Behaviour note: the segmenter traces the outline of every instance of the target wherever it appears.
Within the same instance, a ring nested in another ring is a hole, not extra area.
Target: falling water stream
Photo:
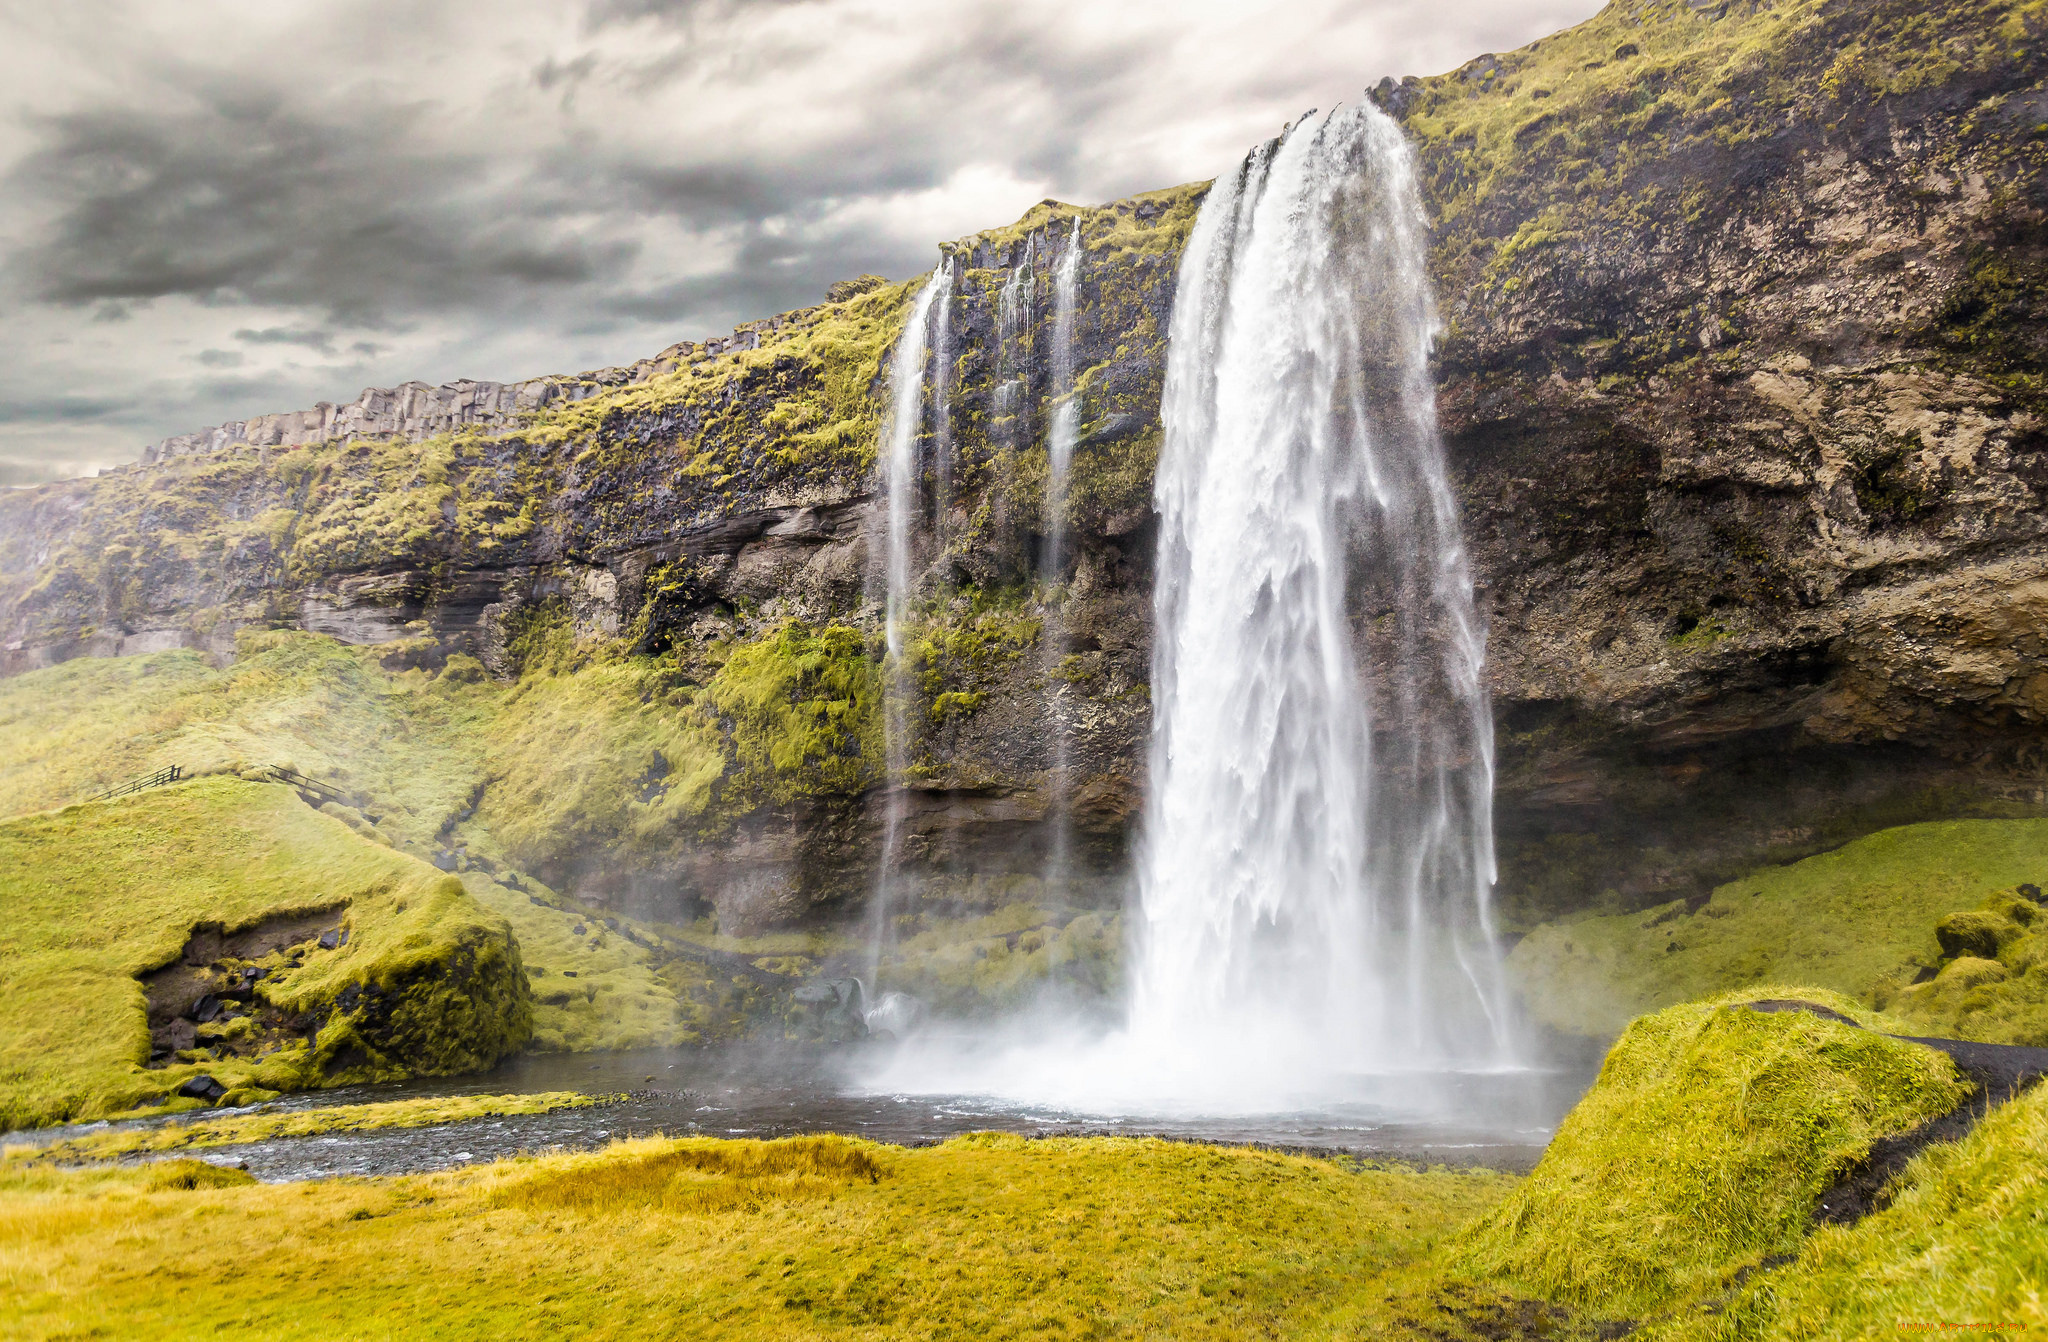
[[[883,667],[883,708],[885,787],[883,841],[872,901],[867,984],[876,984],[889,936],[904,805],[902,790],[909,750],[908,686],[903,683],[902,633],[910,590],[914,524],[918,510],[918,449],[924,422],[925,382],[928,362],[935,378],[943,378],[942,360],[927,358],[934,344],[930,334],[935,311],[943,328],[953,286],[952,261],[943,259],[919,291],[893,354],[890,403],[882,429],[882,482],[884,490],[885,645]]]
[[[1408,145],[1390,119],[1368,105],[1306,119],[1211,190],[1181,266],[1163,411],[1166,438],[1155,490],[1162,523],[1155,592],[1153,777],[1138,875],[1140,929],[1129,1029],[1141,1048],[1210,1069],[1220,1049],[1267,1075],[1312,1068],[1399,1069],[1500,1064],[1513,1057],[1491,917],[1491,720],[1482,674],[1484,643],[1435,416],[1427,353],[1437,325],[1426,272],[1426,231]]]
[[[1053,399],[1047,444],[1048,469],[1043,501],[1045,538],[1040,569],[1041,586],[1047,595],[1047,614],[1042,633],[1042,668],[1051,737],[1047,792],[1050,839],[1042,882],[1049,896],[1063,900],[1069,882],[1073,825],[1069,814],[1072,737],[1067,701],[1072,691],[1063,691],[1062,664],[1068,647],[1065,606],[1068,593],[1064,579],[1069,477],[1081,419],[1076,374],[1076,313],[1082,250],[1081,219],[1076,215],[1056,270],[1050,394]]]

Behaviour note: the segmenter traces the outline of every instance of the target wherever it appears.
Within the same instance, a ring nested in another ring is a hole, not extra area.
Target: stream
[[[768,1138],[830,1131],[910,1147],[970,1132],[999,1131],[1028,1135],[1141,1135],[1520,1171],[1531,1168],[1556,1125],[1593,1080],[1590,1066],[1378,1078],[1355,1100],[1294,1112],[1228,1116],[1093,1113],[968,1095],[895,1094],[863,1085],[861,1077],[878,1070],[883,1044],[837,1048],[643,1050],[615,1053],[521,1055],[488,1072],[299,1094],[271,1102],[265,1113],[429,1097],[574,1091],[627,1098],[597,1106],[539,1114],[480,1118],[431,1126],[278,1138],[184,1153],[219,1164],[243,1166],[263,1182],[430,1172],[539,1151],[595,1149],[614,1140],[654,1134]],[[181,1115],[7,1133],[6,1145],[42,1145],[86,1132],[188,1121],[206,1115]],[[1400,1095],[1396,1102],[1365,1099],[1367,1089]]]

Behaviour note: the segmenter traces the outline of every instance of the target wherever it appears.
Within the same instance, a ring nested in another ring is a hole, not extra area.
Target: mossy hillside
[[[511,859],[558,885],[595,846],[637,855],[664,851],[693,835],[704,823],[726,763],[717,735],[693,712],[694,696],[671,668],[650,658],[594,659],[573,669],[530,670],[507,692],[486,732],[487,783],[475,821]]]
[[[130,1109],[205,1070],[229,1087],[277,1090],[486,1066],[523,1043],[530,1028],[529,1001],[515,946],[502,923],[483,912],[453,878],[355,834],[339,821],[310,810],[288,788],[217,777],[8,821],[0,832],[0,1125],[25,1126]],[[346,946],[275,964],[257,996],[280,1012],[322,1022],[309,1042],[281,1042],[259,1057],[215,1059],[197,1051],[169,1067],[145,1069],[151,1047],[138,974],[176,961],[195,927],[211,923],[231,932],[275,916],[308,914],[341,906],[349,936]]]
[[[614,858],[652,862],[678,848],[723,835],[738,820],[761,809],[815,799],[850,799],[869,787],[880,772],[879,674],[862,634],[848,626],[776,621],[751,638],[650,656],[632,654],[628,640],[572,639],[561,611],[540,615],[527,667],[485,730],[490,781],[477,811],[477,823],[512,859],[558,883],[571,879],[597,848]]]
[[[1611,1050],[1593,1087],[1560,1127],[1530,1179],[1462,1234],[1448,1261],[1457,1271],[1615,1318],[1633,1318],[1722,1290],[1768,1257],[1798,1249],[1820,1193],[1883,1136],[1905,1131],[1962,1103],[1969,1090],[1943,1053],[1802,1011],[1759,1012],[1746,1004],[1757,995],[1814,1001],[1837,1012],[1867,1016],[1845,997],[1801,988],[1725,995],[1635,1020]]]
[[[1558,1030],[1593,1036],[1614,1034],[1636,1015],[1752,983],[1793,980],[1827,987],[1867,1004],[1881,1004],[1931,1033],[1944,1029],[2010,1042],[2025,1028],[2048,1029],[2048,1018],[2023,1005],[2038,988],[2030,951],[2013,942],[2008,1008],[1997,1027],[1960,1008],[1938,1007],[1947,992],[1896,995],[1914,976],[1943,962],[1936,926],[1945,915],[1974,909],[1989,897],[2048,876],[2048,820],[1966,820],[1898,826],[1784,867],[1765,868],[1719,887],[1697,908],[1681,900],[1643,912],[1546,923],[1518,943],[1507,959],[1508,971],[1535,1016]]]
[[[23,1144],[6,1147],[5,1156],[8,1161],[69,1163],[109,1160],[126,1156],[223,1147],[267,1140],[439,1125],[493,1117],[539,1114],[606,1103],[608,1098],[575,1092],[549,1092],[530,1094],[438,1097],[292,1110],[268,1108],[119,1129],[103,1129],[36,1145]]]
[[[1808,1238],[1794,1262],[1756,1274],[1715,1311],[1692,1311],[1639,1334],[1653,1340],[1735,1342],[1739,1339],[1795,1338],[1839,1342],[1887,1335],[1907,1328],[2048,1333],[2048,1307],[2040,1288],[2048,1267],[2048,1089],[2038,1086],[1986,1116],[1961,1142],[1932,1144],[1895,1179],[1887,1205],[1853,1226],[1821,1226]]]
[[[682,1003],[642,948],[533,879],[505,869],[513,860],[486,829],[460,819],[475,805],[493,748],[516,738],[533,713],[560,720],[563,742],[583,747],[597,734],[606,754],[567,757],[584,768],[577,785],[601,784],[605,768],[646,772],[620,719],[639,721],[638,680],[624,694],[603,675],[514,688],[517,710],[504,710],[505,688],[386,667],[377,648],[350,648],[324,636],[278,631],[240,635],[241,658],[223,670],[191,651],[75,661],[0,681],[0,812],[11,814],[70,802],[171,763],[195,773],[285,764],[359,798],[361,807],[328,808],[357,831],[423,859],[455,853],[469,894],[512,926],[536,986],[534,1047],[573,1050],[657,1046],[733,1032],[737,1022],[701,987]],[[555,771],[561,757],[538,750],[535,765],[549,771],[532,804],[542,810],[576,796]],[[516,754],[499,784],[515,801],[523,795]],[[581,921],[597,931],[578,937],[569,931]]]
[[[487,688],[383,666],[376,650],[350,647],[316,634],[246,631],[236,640],[240,655],[233,665],[217,669],[197,651],[178,651],[119,658],[85,658],[0,680],[0,815],[63,805],[174,763],[190,774],[286,765],[362,799],[393,839],[425,848],[466,804],[484,775],[480,734],[493,697]]]
[[[829,1137],[775,1143],[643,1140],[593,1155],[539,1157],[428,1177],[152,1192],[146,1170],[0,1170],[0,1261],[7,1265],[0,1314],[8,1331],[30,1338],[90,1328],[171,1338],[212,1334],[223,1315],[282,1339],[397,1329],[429,1317],[447,1338],[603,1331],[612,1336],[730,1339],[1145,1335],[1186,1339],[1339,1336],[1331,1318],[1371,1298],[1377,1281],[1423,1255],[1452,1225],[1496,1199],[1508,1181],[1495,1174],[1355,1170],[1301,1157],[1141,1140],[1044,1140],[980,1135],[909,1152]],[[206,1229],[208,1254],[187,1254],[195,1216]],[[202,1285],[211,1305],[202,1315],[188,1303]]]

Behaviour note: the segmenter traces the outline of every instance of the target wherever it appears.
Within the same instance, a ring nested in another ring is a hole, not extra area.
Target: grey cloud
[[[102,420],[127,406],[129,402],[122,398],[79,393],[59,394],[36,397],[12,397],[0,401],[0,423],[12,424],[29,423],[70,423]]]
[[[331,353],[334,346],[334,331],[320,329],[303,328],[270,327],[260,329],[244,328],[234,331],[234,338],[244,343],[256,345],[292,345],[301,346],[323,353]]]
[[[706,17],[723,17],[736,11],[752,8],[789,7],[814,2],[814,0],[593,0],[584,9],[584,24],[586,31],[596,31],[611,26],[649,19],[670,25],[689,24]]]
[[[219,349],[207,349],[194,356],[195,360],[202,365],[211,368],[224,369],[240,367],[246,361],[246,356],[239,352]]]
[[[37,122],[43,144],[0,182],[0,189],[36,196],[55,206],[55,220],[42,237],[11,259],[9,269],[46,302],[81,305],[186,296],[203,301],[305,307],[354,324],[376,323],[394,314],[489,302],[508,285],[550,287],[584,283],[618,271],[634,257],[632,242],[586,240],[561,230],[525,203],[547,204],[546,183],[516,182],[479,196],[473,189],[492,165],[482,153],[436,153],[412,142],[428,106],[345,102],[330,107],[291,107],[278,92],[260,95],[213,86],[195,89],[200,107],[176,114],[107,107]]]

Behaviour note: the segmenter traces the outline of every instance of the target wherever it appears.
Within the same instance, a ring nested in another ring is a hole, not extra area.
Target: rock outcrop
[[[1694,891],[1741,865],[1792,857],[1904,819],[2048,806],[2048,383],[2048,48],[2039,11],[2020,4],[1668,3],[1612,7],[1581,27],[1433,79],[1385,83],[1373,94],[1411,133],[1437,228],[1434,262],[1443,315],[1440,406],[1491,633],[1505,879],[1511,922],[1585,905],[1640,907]],[[743,724],[699,696],[734,654],[789,630],[855,629],[878,651],[874,468],[890,351],[915,286],[863,282],[710,346],[676,347],[630,374],[455,393],[447,402],[226,430],[219,449],[0,498],[0,669],[15,673],[73,656],[191,645],[231,656],[236,627],[293,625],[521,676],[552,628],[652,675],[722,735],[725,769],[696,837],[653,852],[597,842],[537,866],[586,895],[669,911],[701,901],[756,927],[859,903],[870,887],[886,793],[859,694],[833,700],[836,773],[799,748],[748,787]],[[954,243],[945,416],[927,415],[911,670],[918,695],[902,861],[927,896],[987,904],[1032,890],[1057,805],[1071,809],[1089,874],[1082,899],[1112,904],[1143,789],[1149,659],[1151,475],[1177,254],[1203,193],[1197,185],[1083,211],[1048,201],[1012,226]],[[1067,518],[1071,566],[1040,582],[1051,263],[1078,214],[1083,245],[1076,349],[1082,424]],[[1050,787],[1052,722],[1070,729],[1077,786],[1063,800]],[[1067,644],[1051,662],[1039,634],[1057,604]]]

